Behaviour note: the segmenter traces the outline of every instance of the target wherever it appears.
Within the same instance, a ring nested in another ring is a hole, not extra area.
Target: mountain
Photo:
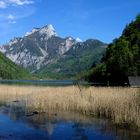
[[[114,83],[119,85],[123,85],[128,82],[128,76],[140,76],[140,15],[138,15],[134,21],[133,21],[128,25],[127,25],[122,34],[120,37],[121,38],[116,39],[107,47],[106,54],[103,58],[102,61],[102,63],[95,68],[92,68],[85,77],[86,77],[86,79],[90,81]]]
[[[1,51],[10,59],[17,64],[33,72],[48,64],[49,63],[53,62],[67,51],[68,51],[71,46],[76,42],[73,38],[69,37],[64,39],[57,36],[57,34],[54,29],[52,25],[49,25],[42,28],[34,28],[31,32],[27,32],[24,37],[20,38],[15,38],[12,40],[7,44],[1,47],[0,51]]]
[[[0,47],[0,51],[4,53],[7,57],[17,64],[25,68],[30,71],[30,72],[41,76],[42,77],[58,78],[75,76],[78,73],[88,68],[94,63],[98,63],[104,53],[106,44],[100,41],[91,39],[84,42],[81,42],[80,38],[75,39],[71,37],[62,38],[58,36],[55,30],[52,25],[48,25],[41,28],[35,28],[30,32],[28,32],[22,37],[15,38],[5,45],[4,45]],[[80,67],[76,64],[79,63]],[[78,61],[77,59],[78,56]],[[79,61],[81,62],[76,62]]]
[[[19,66],[15,64],[9,59],[5,57],[1,52],[0,55],[0,79],[27,79],[31,78],[30,74],[23,69]]]
[[[41,78],[45,76],[46,78],[49,74],[49,77],[54,78],[71,78],[81,73],[83,73],[90,68],[93,64],[95,65],[99,63],[102,57],[105,52],[106,44],[105,44],[100,41],[91,39],[84,42],[80,42],[75,44],[63,55],[56,61],[53,63],[51,63],[37,71],[36,72],[37,75],[40,75]]]

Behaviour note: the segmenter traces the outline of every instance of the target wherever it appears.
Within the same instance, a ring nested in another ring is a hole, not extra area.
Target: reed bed
[[[21,101],[25,101],[26,106],[29,111],[33,111],[35,110],[41,112],[45,112],[49,110],[71,111],[82,113],[86,115],[91,115],[99,117],[104,117],[112,119],[115,123],[120,124],[131,125],[135,126],[140,127],[140,92],[138,88],[134,88],[110,87],[92,87],[86,88],[82,87],[82,95],[84,96],[81,96],[81,92],[77,86],[61,87],[49,87],[27,86],[16,86],[0,85],[0,102],[11,102],[15,100]]]

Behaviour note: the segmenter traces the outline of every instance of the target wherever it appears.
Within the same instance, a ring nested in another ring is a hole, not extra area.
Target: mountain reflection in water
[[[40,112],[42,113],[36,112],[31,112],[27,111],[27,109],[23,101],[21,102],[15,101],[12,103],[10,103],[2,107],[1,106],[0,121],[0,139],[13,140],[67,140],[138,140],[140,139],[140,135],[138,133],[118,128],[112,124],[109,120],[97,119],[74,113],[70,112],[60,112],[54,111]]]

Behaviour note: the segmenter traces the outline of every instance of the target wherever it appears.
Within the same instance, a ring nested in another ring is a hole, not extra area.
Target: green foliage
[[[140,15],[138,15],[135,21],[134,21],[127,26],[126,27],[122,34],[120,38],[115,40],[112,44],[109,45],[106,51],[106,55],[104,56],[102,60],[102,64],[101,64],[95,68],[93,68],[91,73],[88,74],[88,78],[86,78],[90,81],[96,81],[99,79],[97,78],[102,79],[103,83],[105,80],[106,82],[108,81],[112,83],[118,83],[119,85],[123,85],[127,80],[128,76],[140,76]],[[102,73],[103,71],[105,74],[105,75]],[[103,77],[103,79],[101,78],[99,77]]]
[[[86,73],[81,77],[83,77],[84,75],[85,79],[86,80],[90,80],[88,81],[96,82],[94,80],[95,78],[97,83],[100,82],[105,82],[106,80],[106,65],[103,63],[100,64],[95,67],[96,68],[91,69]]]
[[[1,53],[0,54],[0,79],[26,79],[31,78],[31,77],[28,72],[27,72],[20,67],[15,64],[7,58]]]

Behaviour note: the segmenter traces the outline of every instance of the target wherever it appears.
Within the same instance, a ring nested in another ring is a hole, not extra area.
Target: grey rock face
[[[23,67],[28,69],[31,71],[35,71],[48,64],[48,63],[52,63],[54,62],[62,55],[70,49],[72,45],[76,43],[76,40],[70,37],[66,38],[62,38],[58,37],[56,32],[52,25],[49,25],[42,28],[34,28],[31,32],[27,32],[24,37],[20,38],[15,38],[12,40],[7,44],[0,47],[0,51],[2,52],[9,58],[14,62],[19,65],[23,66]]]

